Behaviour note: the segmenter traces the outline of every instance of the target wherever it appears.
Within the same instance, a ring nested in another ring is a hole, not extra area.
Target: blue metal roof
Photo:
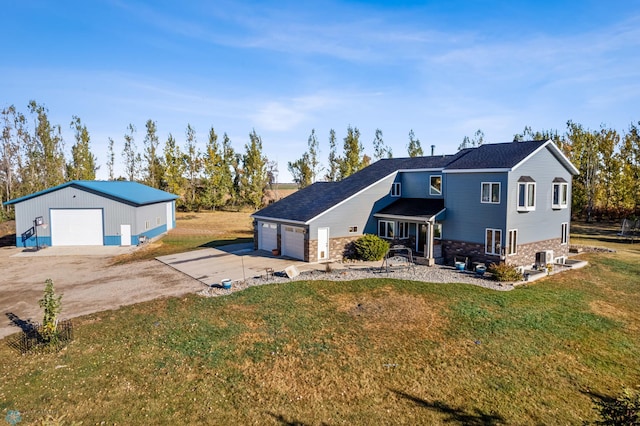
[[[74,180],[25,196],[5,202],[4,205],[16,204],[52,192],[68,187],[73,187],[135,206],[140,206],[175,200],[178,196],[137,182],[125,181],[88,181]]]

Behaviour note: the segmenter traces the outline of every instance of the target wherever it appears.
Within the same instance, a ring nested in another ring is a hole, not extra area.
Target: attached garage
[[[8,201],[3,204],[14,206],[16,222],[16,247],[126,245],[137,244],[141,241],[156,237],[175,227],[175,195],[136,182],[120,181],[72,181],[23,197]]]
[[[282,255],[290,257],[295,259],[304,260],[305,235],[304,228],[289,226],[282,226]]]
[[[101,245],[103,245],[103,211],[100,209],[50,209],[51,229],[51,246],[57,246]]]
[[[277,224],[268,222],[259,222],[258,225],[259,238],[258,240],[260,244],[258,248],[261,250],[265,250],[270,251],[278,248],[277,237]]]

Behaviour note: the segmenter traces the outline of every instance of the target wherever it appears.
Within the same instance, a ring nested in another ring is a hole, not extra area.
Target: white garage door
[[[282,236],[282,255],[297,259],[304,260],[304,228],[284,226],[284,230]]]
[[[103,209],[51,209],[51,230],[52,246],[94,245],[103,245]]]
[[[270,251],[273,249],[277,249],[277,224],[273,223],[263,222],[259,222],[259,235],[258,237],[259,245],[258,249]]]

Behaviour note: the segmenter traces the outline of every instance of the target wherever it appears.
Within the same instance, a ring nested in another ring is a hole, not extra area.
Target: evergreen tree
[[[626,204],[633,210],[633,214],[640,216],[640,183],[640,120],[637,124],[631,123],[629,130],[625,135],[620,150],[622,183],[621,184],[624,191],[623,197]]]
[[[311,181],[312,183],[316,181],[319,173],[320,173],[320,165],[318,157],[319,155],[319,143],[315,133],[315,129],[312,129],[311,133],[308,139],[308,156],[309,166],[311,173]]]
[[[21,165],[20,146],[29,135],[25,128],[26,124],[26,120],[24,116],[16,110],[15,106],[11,105],[1,111],[2,131],[0,139],[0,221],[9,217],[9,210],[2,203],[21,195],[19,192],[19,185],[20,181],[19,170]]]
[[[73,119],[70,125],[74,132],[75,142],[72,148],[72,158],[67,167],[67,175],[70,180],[95,180],[97,167],[96,166],[96,157],[91,153],[90,141],[90,137],[86,126],[82,124],[79,117],[73,115]]]
[[[254,129],[249,136],[251,141],[245,145],[245,153],[242,158],[243,172],[240,180],[242,197],[243,202],[254,208],[259,208],[263,203],[263,197],[268,184],[266,169],[267,158],[262,155],[262,141]]]
[[[125,174],[129,181],[136,181],[140,170],[141,157],[137,150],[134,137],[136,130],[133,124],[129,124],[127,128],[128,133],[124,135],[125,142],[122,154],[125,162]]]
[[[360,133],[357,127],[353,129],[350,125],[347,130],[347,135],[344,139],[344,148],[343,155],[339,161],[339,175],[341,180],[355,173],[363,168],[363,161],[362,154],[364,149],[359,140]]]
[[[313,176],[312,170],[310,166],[311,161],[310,161],[308,152],[305,152],[300,159],[293,162],[288,162],[288,169],[292,176],[294,181],[297,185],[299,189],[304,188],[312,184]]]
[[[325,176],[326,181],[334,182],[338,180],[339,170],[340,164],[340,160],[337,154],[337,146],[336,135],[334,129],[331,129],[329,139],[329,147],[328,166],[327,173]]]
[[[386,146],[383,140],[383,134],[380,129],[376,129],[375,133],[375,137],[373,142],[374,152],[374,160],[379,160],[383,158],[392,158],[392,151],[390,147]]]
[[[202,204],[207,208],[215,210],[223,206],[225,200],[228,196],[230,189],[222,187],[222,179],[223,157],[217,134],[212,126],[209,132],[208,141],[202,159],[203,180],[204,188],[202,199]]]
[[[66,164],[63,151],[63,141],[60,126],[51,124],[48,118],[48,109],[32,100],[29,104],[29,111],[36,116],[34,133],[23,148],[25,153],[25,166],[22,171],[22,181],[26,186],[26,192],[31,193],[61,184],[65,181]]]
[[[185,200],[187,208],[191,210],[197,210],[200,204],[199,195],[200,195],[199,186],[200,171],[202,162],[201,159],[201,154],[197,146],[197,142],[195,130],[194,130],[189,123],[186,130],[185,162],[186,182]]]
[[[184,170],[185,172],[185,157],[181,150],[172,134],[169,134],[168,138],[165,144],[164,151],[165,174],[166,188],[167,191],[180,197],[176,203],[178,207],[184,207],[185,205],[184,199],[185,185]]]
[[[416,138],[413,130],[411,129],[409,133],[409,143],[407,147],[409,157],[416,157],[423,156],[423,150],[420,143],[420,140]]]
[[[114,147],[114,140],[110,137],[108,138],[107,159],[108,180],[113,181],[114,179],[115,154]]]
[[[159,145],[159,139],[157,135],[157,123],[150,119],[145,123],[146,131],[146,135],[144,141],[144,149],[145,169],[144,182],[149,186],[160,189],[162,186],[162,181],[164,172],[163,168],[164,168],[158,151]]]

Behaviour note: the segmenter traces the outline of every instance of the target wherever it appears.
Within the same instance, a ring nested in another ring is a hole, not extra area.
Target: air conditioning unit
[[[553,250],[547,250],[545,251],[537,252],[536,255],[536,265],[539,266],[545,266],[549,264],[553,263],[554,259],[554,257],[553,259],[554,254]]]

